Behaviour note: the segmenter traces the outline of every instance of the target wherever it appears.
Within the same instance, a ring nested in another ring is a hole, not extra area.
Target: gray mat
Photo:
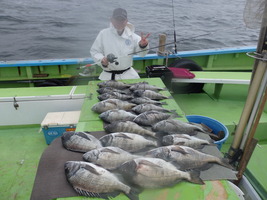
[[[61,142],[61,138],[57,138],[51,143],[43,153],[40,159],[38,168],[31,196],[31,200],[45,200],[58,198],[78,196],[78,195],[67,181],[64,170],[64,166],[65,162],[70,161],[81,161],[83,153],[79,153],[73,152],[67,150],[63,147]],[[223,179],[236,180],[236,177],[233,171],[230,169],[214,164],[211,168],[205,171],[202,171],[200,177],[204,180],[218,180]],[[208,146],[203,148],[203,152],[220,157],[222,157],[220,152],[216,146]],[[94,132],[91,134],[98,138],[99,138],[106,134],[105,132]],[[199,134],[200,139],[207,136]]]

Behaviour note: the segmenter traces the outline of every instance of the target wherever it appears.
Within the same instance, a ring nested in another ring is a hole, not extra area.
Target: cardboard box
[[[80,115],[80,111],[70,111],[66,112],[48,112],[41,124],[42,130],[44,134],[45,138],[47,144],[49,144],[56,138],[61,136],[64,132],[69,131],[75,131]]]

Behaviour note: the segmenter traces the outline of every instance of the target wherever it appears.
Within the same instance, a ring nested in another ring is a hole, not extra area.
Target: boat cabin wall
[[[18,107],[16,109],[14,106],[14,102],[0,102],[0,108],[1,112],[0,119],[0,126],[18,125],[37,124],[41,124],[41,123],[45,117],[48,112],[55,112],[76,111],[81,110],[82,102],[83,104],[84,99],[61,99],[59,100],[47,100],[31,101],[17,102]]]

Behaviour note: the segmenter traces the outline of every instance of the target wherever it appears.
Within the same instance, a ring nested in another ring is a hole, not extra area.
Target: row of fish
[[[94,112],[99,113],[99,117],[105,122],[104,129],[108,134],[98,139],[86,132],[67,132],[62,135],[62,144],[67,150],[82,152],[84,161],[68,161],[65,165],[65,170],[68,181],[80,195],[108,199],[116,196],[122,192],[131,199],[138,199],[138,194],[145,188],[160,188],[174,185],[183,180],[198,184],[204,184],[202,180],[199,178],[200,170],[206,170],[214,163],[231,168],[227,160],[203,153],[196,149],[200,149],[205,145],[210,145],[214,142],[211,140],[204,140],[196,137],[197,132],[201,132],[205,133],[210,132],[209,128],[198,124],[187,123],[173,118],[179,117],[174,111],[160,107],[166,103],[159,100],[170,98],[158,93],[165,89],[157,87],[144,82],[133,84],[126,84],[122,82],[114,81],[106,81],[98,84],[99,102],[91,108]]]
[[[70,161],[65,164],[65,169],[68,180],[76,191],[81,195],[93,197],[99,197],[104,198],[116,196],[119,192],[123,192],[131,199],[138,199],[137,195],[134,191],[139,191],[134,188],[161,188],[176,184],[181,181],[185,180],[197,184],[203,184],[203,182],[199,177],[199,170],[207,169],[213,162],[227,167],[231,167],[225,159],[206,154],[189,147],[177,145],[173,145],[157,147],[156,143],[150,145],[155,146],[155,148],[142,154],[133,154],[126,150],[129,146],[134,145],[132,149],[141,143],[139,139],[140,135],[127,133],[116,133],[104,136],[98,140],[93,136],[84,132],[65,132],[62,137],[62,142],[67,138],[72,139],[68,136],[73,135],[76,146],[68,147],[65,143],[65,147],[74,150],[84,152],[83,159],[89,163],[84,162]],[[111,171],[106,170],[115,170],[122,175],[124,179],[120,179]],[[106,137],[111,135],[115,138],[111,141]],[[129,186],[127,191],[123,185]],[[77,143],[79,137],[82,142]],[[128,145],[133,140],[136,142]],[[86,143],[83,139],[88,138]]]

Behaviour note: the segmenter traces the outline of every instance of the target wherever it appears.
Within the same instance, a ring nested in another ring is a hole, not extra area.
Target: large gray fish
[[[144,104],[146,103],[158,105],[167,105],[167,104],[166,102],[162,102],[150,99],[151,98],[143,97],[138,97],[131,100],[131,102],[135,104]]]
[[[181,145],[191,147],[196,149],[201,148],[202,148],[206,145],[215,144],[212,142],[214,141],[210,139],[208,140],[202,139],[192,136],[185,134],[174,134],[172,135],[167,135],[162,138],[162,144],[165,145]]]
[[[177,114],[173,114],[165,113],[157,111],[146,111],[146,112],[139,114],[133,121],[138,124],[146,126],[151,126],[160,121],[165,120],[169,118],[174,118],[179,116]]]
[[[103,147],[101,148],[95,149],[88,152],[83,155],[83,159],[94,164],[99,165],[106,169],[112,170],[115,169],[125,162],[136,158],[140,156],[134,155],[118,147]]]
[[[134,91],[133,92],[134,96],[139,97],[145,97],[149,98],[153,100],[159,100],[168,99],[169,97],[163,95],[157,92],[150,90],[136,90]]]
[[[82,152],[86,152],[91,150],[94,149],[102,147],[102,146],[99,140],[92,135],[85,132],[76,132],[70,131],[72,132],[65,132],[61,137],[62,143],[65,148],[72,151]]]
[[[152,85],[151,85],[146,82],[141,82],[137,83],[131,86],[129,89],[133,91],[140,90],[148,90],[157,91],[166,90],[163,88],[159,87]]]
[[[111,87],[113,88],[122,90],[123,89],[129,88],[131,85],[123,83],[123,82],[111,80],[107,80],[109,81],[104,81],[97,84],[100,88],[103,87]]]
[[[128,133],[119,132],[110,134],[104,136],[99,139],[101,142],[103,146],[113,146],[118,147],[126,151],[131,152],[138,152],[146,150],[152,147],[156,147],[158,146],[157,141],[147,139],[144,137],[140,135],[132,133]]]
[[[129,181],[143,188],[160,188],[174,185],[183,180],[198,184],[205,184],[199,177],[200,172],[193,171],[189,172],[180,171],[173,165],[161,159],[153,158],[138,158],[131,161],[126,162],[119,167],[118,169],[123,176]]]
[[[136,106],[132,109],[133,111],[139,114],[143,113],[147,111],[152,111],[150,110],[156,111],[170,113],[175,113],[175,110],[169,110],[164,108],[160,106],[158,106],[154,104],[144,103],[146,104],[141,104]]]
[[[64,167],[66,176],[68,181],[79,195],[90,197],[93,197],[107,199],[118,196],[122,192],[132,200],[138,200],[138,197],[129,186],[120,181],[114,174],[101,167],[95,165],[91,163],[79,161],[67,161]]]
[[[145,129],[137,124],[133,122],[129,121],[122,122],[122,121],[120,122],[113,122],[110,124],[104,125],[104,126],[105,131],[112,133],[117,132],[124,132],[135,133],[141,135],[148,136],[152,137],[157,138],[157,136],[155,132]]]
[[[105,121],[110,123],[116,121],[133,121],[133,120],[136,116],[137,115],[130,113],[132,112],[128,112],[124,110],[114,109],[110,110],[104,112],[99,115],[99,119],[100,118]]]
[[[206,130],[205,130],[201,127],[197,125],[192,124],[175,119],[166,119],[168,120],[163,120],[153,125],[152,129],[153,131],[162,133],[167,134],[182,134],[195,135],[198,133],[196,132],[201,132],[206,133]]]
[[[97,88],[97,92],[100,94],[108,93],[117,92],[123,94],[130,94],[131,92],[130,91],[115,89],[117,88],[107,87],[103,87],[98,89]]]
[[[230,164],[228,163],[228,159],[224,158],[220,158],[215,156],[203,153],[194,149],[190,147],[175,145],[171,145],[169,146],[159,147],[151,150],[146,153],[146,156],[163,159],[166,161],[174,161],[179,169],[184,170],[193,169],[197,168],[202,169],[200,168],[206,169],[212,165],[209,164],[213,163],[216,163],[220,165],[224,166],[228,168],[232,168]]]
[[[98,96],[98,99],[101,101],[108,99],[118,99],[126,101],[132,99],[133,97],[134,96],[118,93],[120,92],[112,92],[110,93],[105,93]]]
[[[106,111],[109,110],[114,109],[131,110],[137,104],[130,103],[126,101],[124,101],[117,99],[108,99],[97,103],[92,106],[91,110],[97,113],[101,113]]]

